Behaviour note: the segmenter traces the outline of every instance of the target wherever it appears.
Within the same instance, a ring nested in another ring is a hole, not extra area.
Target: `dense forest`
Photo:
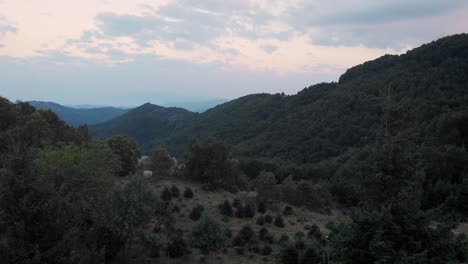
[[[86,126],[71,128],[49,110],[38,110],[26,103],[13,103],[0,97],[0,258],[8,263],[102,263],[120,259],[138,243],[153,257],[178,258],[200,252],[202,262],[213,252],[227,252],[231,247],[240,255],[250,254],[275,257],[267,260],[282,263],[460,263],[468,261],[468,238],[452,231],[468,216],[468,36],[464,34],[444,38],[398,56],[386,56],[350,69],[335,83],[314,85],[292,96],[260,94],[243,97],[198,114],[177,108],[167,108],[146,104],[108,122],[90,128],[97,140],[93,140]],[[177,202],[188,201],[201,194],[188,188],[182,192],[174,185],[158,193],[152,188],[155,183],[142,176],[150,169],[156,178],[177,179],[202,185],[204,191],[225,192],[233,195],[243,192],[256,194],[245,200],[216,200],[223,224],[214,219],[214,213],[200,205],[194,206],[188,216],[194,223],[189,232],[181,232],[176,224],[181,208],[175,206]],[[330,214],[337,210],[347,213],[348,220],[328,223],[326,227],[310,226],[289,236],[277,231],[300,225],[287,220],[296,210]],[[238,230],[228,228],[237,219],[255,219],[255,228],[247,225]],[[152,154],[147,165],[137,162],[142,153]]]

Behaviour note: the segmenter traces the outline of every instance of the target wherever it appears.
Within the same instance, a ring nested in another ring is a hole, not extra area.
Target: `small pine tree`
[[[244,216],[248,218],[253,218],[255,215],[255,211],[252,205],[248,203],[244,207]]]
[[[264,218],[265,222],[269,224],[271,224],[273,221],[273,219],[271,215],[266,215]]]
[[[225,216],[230,217],[233,215],[233,210],[231,205],[229,201],[227,200],[225,200],[223,204],[220,205],[220,213]]]
[[[196,221],[200,219],[204,210],[204,207],[200,205],[194,207],[190,213],[189,217],[194,221]]]
[[[258,236],[260,240],[264,241],[264,238],[269,235],[269,232],[267,228],[264,227],[260,229],[258,233]]]
[[[167,249],[168,256],[171,258],[178,258],[182,257],[188,253],[188,247],[186,241],[181,237],[176,237],[169,242]]]
[[[190,188],[186,188],[183,194],[184,198],[190,199],[194,197],[194,195],[191,189]]]
[[[177,198],[179,197],[180,193],[179,189],[174,185],[173,185],[171,189],[171,193],[172,197]]]
[[[161,199],[165,202],[169,202],[172,198],[172,194],[170,190],[166,187],[163,191],[161,195]]]
[[[272,252],[272,247],[269,245],[264,245],[263,249],[262,247],[260,254],[261,252],[261,255],[266,256],[270,255]],[[308,261],[307,263],[309,263]]]
[[[265,221],[263,215],[261,215],[257,217],[256,224],[260,226],[263,226]]]
[[[242,205],[239,198],[235,198],[233,201],[232,205],[234,208],[238,208],[242,206]]]
[[[244,207],[241,205],[240,205],[235,208],[237,208],[235,214],[235,216],[242,219],[242,217],[243,219],[245,215],[244,214]]]
[[[275,219],[275,226],[281,228],[285,227],[285,225],[283,219],[280,215],[277,215]]]
[[[239,231],[239,235],[242,240],[245,241],[250,241],[255,235],[255,234],[253,230],[250,226],[246,225]]]
[[[266,212],[266,207],[265,203],[261,202],[258,204],[258,206],[257,211],[261,214],[265,214]]]
[[[287,207],[286,205],[283,211],[283,215],[285,216],[289,216],[293,214],[294,212],[293,213],[293,208],[291,206],[287,205]]]

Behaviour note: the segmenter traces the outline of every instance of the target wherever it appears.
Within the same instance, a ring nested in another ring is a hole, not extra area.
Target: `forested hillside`
[[[191,122],[192,120],[197,114],[193,113],[181,108],[167,108],[148,103],[131,110],[123,115],[107,122],[93,126],[91,128],[93,135],[98,139],[107,137],[112,135],[125,134],[135,139],[140,144],[141,148],[149,152],[161,139],[170,137],[185,125]]]
[[[104,122],[110,120],[119,116],[127,112],[129,110],[120,108],[110,107],[103,107],[80,109],[69,107],[64,106],[56,103],[51,102],[31,101],[30,104],[38,109],[49,110],[49,109],[55,113],[64,121],[71,126],[76,127],[82,125],[91,125]]]
[[[123,118],[108,122],[92,129],[94,135],[101,137],[117,133],[125,133],[134,138],[141,144],[145,152],[151,151],[154,146],[162,145],[179,156],[183,156],[189,143],[194,139],[215,136],[225,141],[233,146],[233,152],[236,157],[286,160],[296,163],[310,163],[338,156],[353,148],[376,142],[377,138],[384,135],[411,140],[415,142],[427,144],[451,144],[460,146],[466,142],[467,132],[466,123],[468,103],[467,87],[468,77],[468,35],[464,34],[444,38],[401,55],[389,55],[350,69],[342,75],[338,83],[319,84],[306,88],[294,96],[262,94],[249,95],[211,109],[204,113],[181,119],[177,126],[161,126],[159,120],[151,121],[151,117],[159,119],[160,114],[143,106],[138,112],[129,113],[128,118]],[[145,122],[133,122],[142,118]],[[149,128],[159,132],[150,132]]]

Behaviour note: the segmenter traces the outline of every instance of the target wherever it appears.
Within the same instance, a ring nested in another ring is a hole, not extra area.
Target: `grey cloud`
[[[266,52],[271,54],[272,53],[278,49],[278,47],[271,45],[266,45],[261,48]]]
[[[0,17],[0,37],[1,37],[5,34],[11,32],[9,33],[13,33],[17,32],[17,28],[9,24],[4,18]]]

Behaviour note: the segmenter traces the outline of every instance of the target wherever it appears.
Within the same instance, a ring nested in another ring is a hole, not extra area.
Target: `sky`
[[[13,100],[40,100],[71,104],[91,104],[125,106],[133,106],[148,102],[164,104],[225,98],[230,99],[253,93],[294,93],[315,83],[335,81],[348,68],[387,54],[398,54],[445,36],[468,31],[468,1],[462,0],[214,0],[0,0],[0,95]]]

